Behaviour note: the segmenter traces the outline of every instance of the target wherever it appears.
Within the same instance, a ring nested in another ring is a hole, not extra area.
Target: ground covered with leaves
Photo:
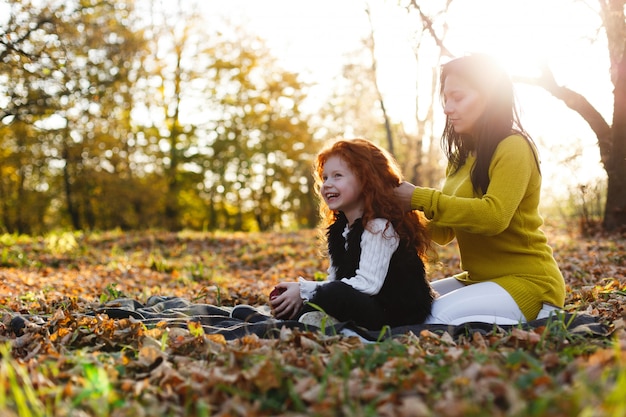
[[[365,343],[361,338],[284,328],[276,338],[267,339],[252,335],[233,340],[205,333],[191,322],[188,328],[169,328],[165,322],[149,326],[131,319],[113,319],[105,315],[84,315],[96,305],[125,296],[142,302],[154,295],[182,297],[193,302],[228,307],[238,304],[266,305],[271,287],[280,280],[319,276],[326,268],[313,231],[253,234],[181,232],[113,232],[93,234],[56,234],[41,238],[8,235],[0,236],[0,416],[266,416],[270,415],[427,416],[626,416],[626,307],[626,235],[584,237],[563,228],[546,229],[567,283],[566,311],[595,315],[610,330],[607,337],[572,335],[565,322],[556,320],[536,329],[469,333],[459,336],[429,332],[411,333],[376,343]],[[439,259],[429,267],[434,280],[457,271],[458,259],[454,247],[439,249]],[[41,321],[29,323],[18,333],[10,324],[18,316],[39,317]]]

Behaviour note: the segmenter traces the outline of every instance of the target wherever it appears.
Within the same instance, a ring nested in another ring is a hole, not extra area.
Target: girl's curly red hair
[[[414,247],[420,257],[425,258],[430,245],[430,239],[421,215],[415,211],[405,212],[393,191],[402,181],[402,174],[396,161],[387,151],[364,139],[341,139],[330,143],[318,153],[314,166],[317,193],[320,198],[320,214],[323,230],[336,221],[338,213],[329,209],[327,205],[323,203],[320,192],[324,165],[330,156],[338,156],[348,165],[362,184],[362,193],[364,201],[364,209],[361,221],[366,228],[368,222],[376,218],[384,218],[390,221],[401,240],[406,241],[409,247]]]

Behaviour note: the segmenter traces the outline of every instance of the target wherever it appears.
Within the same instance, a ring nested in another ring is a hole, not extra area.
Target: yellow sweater
[[[412,196],[412,208],[423,211],[429,221],[429,228],[436,243],[444,245],[456,238],[460,249],[461,267],[465,272],[454,276],[466,284],[488,281],[496,282],[510,293],[528,320],[535,319],[544,302],[563,308],[565,293],[565,283],[544,233],[540,230],[543,220],[537,211],[540,198],[541,176],[535,161],[532,148],[524,138],[518,135],[511,135],[499,144],[492,158],[489,169],[490,184],[485,194],[481,196],[474,195],[470,174],[475,158],[471,154],[464,165],[454,174],[449,168],[444,186],[441,191],[417,186]]]

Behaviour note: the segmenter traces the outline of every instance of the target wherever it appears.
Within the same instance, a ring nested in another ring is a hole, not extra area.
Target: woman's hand
[[[283,282],[275,286],[280,290],[283,290],[281,294],[271,299],[269,304],[272,309],[272,312],[275,317],[279,319],[294,319],[303,306],[303,301],[300,295],[300,284],[297,282]]]
[[[403,209],[407,211],[412,211],[411,203],[411,199],[414,191],[416,187],[412,184],[408,182],[404,181],[394,190],[394,192],[400,203]]]

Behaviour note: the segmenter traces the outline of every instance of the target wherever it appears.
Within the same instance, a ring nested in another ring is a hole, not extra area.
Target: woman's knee
[[[453,277],[449,277],[431,282],[431,287],[440,295],[444,295],[451,292],[461,288],[465,287],[465,284]]]
[[[432,324],[436,323],[443,324],[458,324],[466,322],[477,321],[501,324],[511,324],[525,321],[525,317],[512,297],[498,284],[491,282],[467,285],[462,288],[448,293],[438,298],[433,304],[431,315],[426,322]]]

